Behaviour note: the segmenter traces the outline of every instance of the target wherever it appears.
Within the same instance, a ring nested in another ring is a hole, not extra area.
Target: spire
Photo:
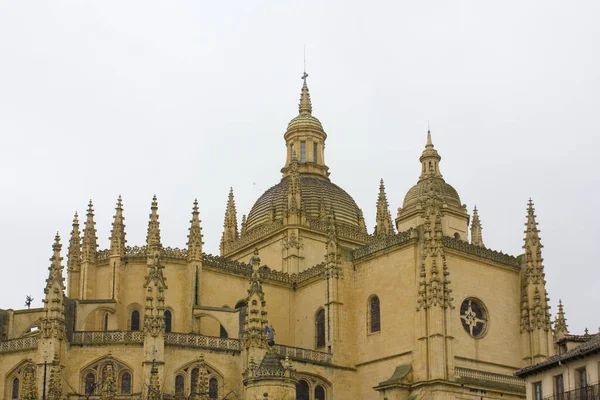
[[[482,236],[482,228],[480,220],[478,213],[477,207],[475,205],[473,212],[473,217],[471,227],[471,244],[481,247],[485,247],[483,243]]]
[[[160,254],[162,247],[160,233],[160,225],[158,211],[158,207],[157,198],[154,194],[153,199],[151,206],[151,212],[149,216],[150,220],[149,221],[146,240],[147,244],[147,254]]]
[[[115,207],[116,212],[114,217],[114,221],[112,224],[111,237],[109,238],[110,242],[110,255],[124,257],[125,255],[125,246],[126,242],[125,235],[126,235],[124,222],[122,203],[122,199],[121,195],[119,195],[116,208]]]
[[[188,241],[188,261],[202,261],[202,236],[199,216],[198,203],[196,198],[193,206],[191,225],[189,230]]]
[[[562,302],[559,298],[558,313],[556,319],[554,323],[554,327],[556,339],[559,340],[563,338],[569,334],[568,327],[565,316]]]
[[[238,229],[237,218],[237,214],[234,197],[233,188],[230,186],[230,190],[227,203],[224,221],[224,229],[221,241],[221,255],[225,254],[232,243],[237,240],[239,236]]]
[[[80,236],[78,215],[76,211],[75,213],[72,226],[73,226],[70,239],[68,253],[67,264],[67,268],[69,272],[73,271],[76,272],[80,271],[81,267],[81,240]]]
[[[393,235],[394,231],[393,224],[385,191],[384,181],[381,178],[380,183],[377,204],[376,223],[374,235],[378,236],[387,235]]]
[[[50,258],[51,264],[49,268],[49,274],[44,291],[46,297],[42,300],[44,304],[44,309],[41,324],[41,330],[44,338],[48,338],[52,337],[60,339],[64,339],[65,329],[64,302],[64,279],[62,273],[63,268],[61,264],[62,258],[60,253],[62,248],[60,241],[60,237],[57,232],[53,246],[53,256]]]
[[[82,262],[88,262],[93,263],[96,261],[97,241],[95,225],[94,218],[94,213],[92,201],[90,200],[86,217],[82,248]]]
[[[242,216],[242,220],[241,225],[240,236],[244,236],[246,232],[247,228],[247,219],[245,214],[243,215]]]
[[[305,71],[302,77],[303,81],[303,85],[301,91],[299,106],[299,114],[312,114],[312,107],[311,100],[306,78],[309,76]]]
[[[421,175],[419,179],[420,180],[430,177],[434,177],[443,178],[439,170],[439,162],[441,161],[441,157],[435,149],[432,140],[431,133],[428,129],[427,136],[427,142],[425,148],[419,160],[422,164],[422,170]]]

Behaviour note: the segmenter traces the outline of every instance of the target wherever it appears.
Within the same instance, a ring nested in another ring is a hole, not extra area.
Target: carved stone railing
[[[172,333],[167,333],[165,336],[165,345],[199,348],[214,349],[234,351],[240,351],[240,341],[236,339],[213,337],[196,334]]]
[[[101,345],[106,344],[142,344],[144,341],[144,334],[140,331],[90,331],[86,332],[74,332],[71,344],[82,345],[92,345],[97,344]]]
[[[226,252],[229,253],[241,248],[256,240],[275,232],[283,227],[283,223],[280,219],[269,223],[260,225],[244,233],[244,235],[239,238],[232,243],[226,244]]]
[[[281,345],[275,345],[273,347],[276,353],[283,357],[287,356],[292,360],[312,362],[331,364],[333,355],[331,353],[327,353],[313,350],[300,348]]]
[[[411,240],[417,238],[417,231],[412,228],[408,230],[394,235],[384,236],[375,239],[369,244],[365,246],[359,248],[353,251],[353,259],[359,259],[367,256],[382,250],[401,244],[405,243]]]
[[[324,274],[325,270],[326,263],[323,262],[305,270],[296,275],[297,274],[292,274],[292,280],[297,283],[301,283],[312,278],[320,276]]]
[[[339,238],[346,239],[366,244],[373,240],[373,236],[372,236],[356,227],[343,224],[336,224],[336,233]],[[319,231],[325,233],[327,232],[330,223],[326,220],[318,219],[309,219],[309,225],[310,229]]]
[[[248,264],[241,263],[224,257],[203,253],[203,268],[224,271],[249,278],[252,273],[252,267]]]
[[[514,267],[520,267],[516,257],[507,254],[471,244],[461,240],[450,237],[443,237],[442,242],[445,247],[451,249],[466,253],[490,260],[495,262]]]
[[[525,380],[513,376],[487,372],[459,367],[455,367],[455,376],[461,380],[472,381],[486,385],[496,386],[500,385],[505,386],[511,386],[523,391],[525,390]]]
[[[4,341],[0,341],[0,353],[5,353],[32,349],[36,349],[38,345],[38,336],[23,337],[25,338],[12,339]]]

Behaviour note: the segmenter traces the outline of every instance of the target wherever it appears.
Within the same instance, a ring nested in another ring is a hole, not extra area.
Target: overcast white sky
[[[94,200],[100,248],[107,247],[117,195],[123,195],[129,245],[144,245],[151,195],[158,194],[163,245],[185,247],[193,198],[199,199],[206,252],[217,253],[229,185],[234,188],[239,215],[246,214],[260,194],[278,181],[285,156],[283,132],[297,112],[305,44],[313,110],[328,134],[326,157],[332,180],[351,194],[363,209],[369,229],[373,228],[379,179],[384,178],[393,216],[420,173],[418,160],[425,143],[426,123],[430,120],[434,142],[443,159],[440,170],[470,209],[477,204],[482,221],[485,245],[514,255],[521,254],[527,199],[534,198],[537,212],[553,316],[559,297],[563,299],[571,332],[597,331],[600,271],[597,254],[600,218],[596,209],[600,192],[597,163],[600,99],[600,3],[596,1],[387,1],[253,1],[208,2],[104,1],[0,2],[0,240],[2,252],[0,308],[22,308],[25,295],[32,294],[40,307],[54,233],[60,231],[65,256],[74,211],[83,215],[89,198]]]

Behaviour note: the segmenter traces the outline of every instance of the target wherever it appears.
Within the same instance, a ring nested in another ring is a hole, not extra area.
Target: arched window
[[[309,386],[308,382],[304,380],[300,380],[296,387],[296,400],[310,400],[310,393]]]
[[[209,397],[211,400],[216,399],[218,399],[218,382],[216,378],[211,378],[209,381]]]
[[[375,295],[374,295],[369,298],[368,305],[368,332],[371,333],[379,332],[381,330],[380,313],[380,302],[379,298]]]
[[[164,313],[165,327],[165,332],[169,333],[172,329],[172,314],[170,310],[166,310]]]
[[[319,385],[317,386],[316,387],[314,393],[314,400],[325,400],[325,391],[323,387]]]
[[[106,331],[108,330],[108,324],[109,314],[107,313],[105,313],[103,323],[103,330]]]
[[[228,334],[224,327],[221,324],[220,326],[220,338],[228,338]]]
[[[185,379],[183,375],[177,375],[175,379],[175,394],[178,395],[183,395],[185,390]]]
[[[85,380],[85,393],[86,395],[90,395],[94,393],[96,388],[95,376],[94,373],[90,372],[86,375]]]
[[[134,310],[131,315],[131,330],[134,331],[139,331],[140,329],[140,316],[139,311],[135,310]]]
[[[320,348],[325,346],[325,309],[320,309],[316,316],[316,322],[315,326],[316,332],[316,348]]]
[[[128,372],[123,372],[121,376],[121,383],[120,388],[121,394],[131,394],[131,374]]]
[[[12,400],[18,400],[19,398],[19,380],[18,378],[14,378],[12,382],[11,399]]]

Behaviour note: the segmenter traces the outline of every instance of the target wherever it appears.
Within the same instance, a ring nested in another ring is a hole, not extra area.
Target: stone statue
[[[271,324],[264,327],[264,333],[267,344],[272,347],[275,343],[274,339],[275,331]]]

